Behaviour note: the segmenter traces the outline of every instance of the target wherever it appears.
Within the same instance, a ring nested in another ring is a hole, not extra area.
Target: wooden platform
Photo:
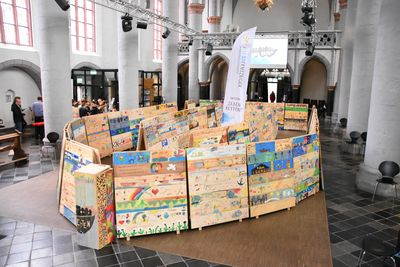
[[[204,228],[200,231],[196,230],[184,231],[179,235],[171,233],[133,238],[128,242],[120,240],[129,245],[147,248],[169,253],[237,266],[332,266],[327,218],[324,193],[322,192],[301,202],[290,210],[279,211],[275,213],[261,216],[257,219],[246,219],[241,222],[233,222]],[[0,216],[8,217],[71,231],[75,227],[58,213],[56,194],[57,172],[52,172],[5,188],[0,190]]]
[[[247,219],[240,222],[232,222],[203,228],[202,231],[184,231],[180,235],[172,234],[165,234],[135,238],[125,243],[131,245],[202,259],[209,261],[237,266],[321,266],[328,267],[332,265],[329,235],[324,192],[319,193],[300,203],[289,211],[281,211],[271,214],[261,216],[257,219]]]

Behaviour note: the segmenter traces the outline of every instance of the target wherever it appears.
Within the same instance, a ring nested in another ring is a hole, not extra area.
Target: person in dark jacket
[[[11,110],[13,114],[13,120],[15,124],[15,129],[21,132],[23,132],[24,125],[26,125],[26,123],[24,119],[24,115],[25,115],[22,111],[21,106],[22,102],[20,97],[16,96],[18,97],[15,97],[13,103],[11,107]]]
[[[82,101],[81,99],[81,105],[79,109],[79,114],[80,118],[90,115],[89,112],[87,104],[87,101],[83,99]]]

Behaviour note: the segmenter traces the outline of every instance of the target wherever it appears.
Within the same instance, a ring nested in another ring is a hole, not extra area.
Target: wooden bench
[[[14,151],[14,155],[11,162],[0,162],[0,166],[3,166],[11,163],[15,163],[29,159],[28,158],[28,154],[25,153],[21,146],[21,135],[23,134],[16,130],[14,131],[16,132],[3,135],[0,135],[0,143],[12,142],[12,144],[8,144],[3,146],[0,146],[0,152],[2,152],[12,150]]]

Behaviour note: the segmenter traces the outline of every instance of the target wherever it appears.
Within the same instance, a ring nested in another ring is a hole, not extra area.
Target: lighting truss
[[[166,17],[156,14],[151,11],[144,8],[138,5],[137,0],[130,1],[128,0],[91,0],[96,4],[116,11],[125,14],[127,13],[136,18],[147,23],[160,25],[168,28],[173,31],[175,31],[185,35],[190,35],[199,34],[199,32],[188,27],[184,25],[178,23],[171,20]]]
[[[316,14],[317,0],[302,0],[301,5],[301,7],[311,7],[312,9],[312,11],[310,13],[314,18],[316,21]],[[307,37],[310,39],[311,43],[315,44],[316,40],[316,22],[315,21],[310,27],[311,36]],[[307,25],[306,27],[308,27]]]

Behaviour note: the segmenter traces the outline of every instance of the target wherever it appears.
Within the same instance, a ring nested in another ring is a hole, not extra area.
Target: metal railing
[[[240,33],[213,33],[211,34],[202,34],[192,35],[186,40],[182,41],[178,43],[178,50],[179,55],[186,55],[189,51],[189,38],[194,39],[198,39],[202,40],[206,43],[211,43],[214,50],[230,50],[233,45],[235,40]],[[316,44],[316,48],[331,49],[341,49],[338,45],[341,31],[317,31],[315,38]],[[256,37],[261,37],[267,35],[274,35],[283,33],[288,34],[288,45],[289,49],[303,49],[306,47],[306,43],[309,37],[307,37],[304,31],[299,31],[293,32],[260,32],[256,33]]]

